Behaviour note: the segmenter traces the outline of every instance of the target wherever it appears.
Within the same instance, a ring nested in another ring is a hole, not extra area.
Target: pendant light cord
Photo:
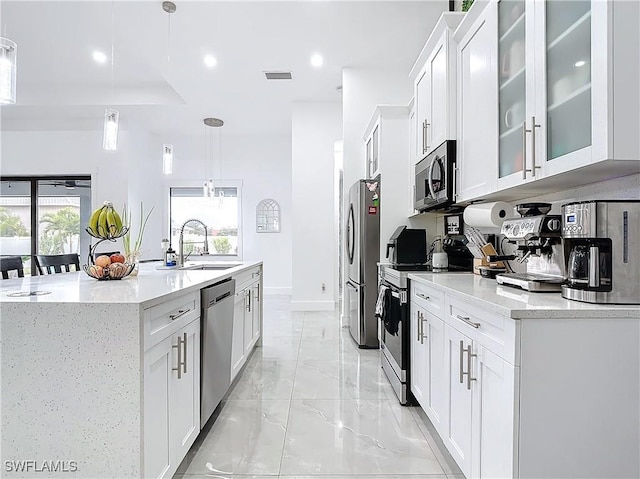
[[[115,52],[114,43],[114,10],[115,0],[112,0],[111,7],[111,85],[112,89],[111,94],[112,96],[111,101],[112,105],[115,104],[115,98],[114,75],[114,50]]]

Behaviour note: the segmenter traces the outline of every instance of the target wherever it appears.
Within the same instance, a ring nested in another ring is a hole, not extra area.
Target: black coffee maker
[[[410,229],[405,226],[399,226],[390,238],[387,245],[386,256],[394,266],[417,266],[424,265],[427,261],[427,235],[425,229]]]

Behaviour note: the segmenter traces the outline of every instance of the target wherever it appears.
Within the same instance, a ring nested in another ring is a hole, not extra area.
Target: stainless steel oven
[[[455,180],[454,176],[455,168],[456,144],[455,140],[447,140],[435,149],[415,166],[415,183],[414,208],[420,211],[425,211],[446,208],[454,203],[454,188]]]
[[[380,284],[389,288],[390,292],[388,299],[380,325],[381,360],[383,369],[391,384],[401,404],[413,403],[410,389],[409,366],[409,322],[407,296],[407,272],[394,269],[390,266],[380,265]]]

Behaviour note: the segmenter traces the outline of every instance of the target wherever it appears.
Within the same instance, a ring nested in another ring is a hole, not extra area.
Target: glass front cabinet
[[[615,174],[603,164],[587,173],[583,183],[634,172],[639,154],[639,75],[638,34],[639,2],[592,0],[498,0],[498,174],[497,189],[502,190],[608,160],[613,160]]]

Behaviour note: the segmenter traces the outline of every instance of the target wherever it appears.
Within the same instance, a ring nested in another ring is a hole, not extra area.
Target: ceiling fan
[[[41,181],[40,184],[45,185],[57,187],[63,187],[67,189],[84,188],[91,188],[90,181],[84,180],[77,180],[69,179],[67,180],[53,180]]]

